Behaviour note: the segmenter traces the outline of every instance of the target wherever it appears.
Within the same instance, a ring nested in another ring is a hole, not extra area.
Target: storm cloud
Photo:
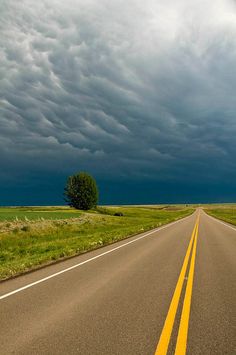
[[[69,0],[65,2],[58,0],[43,0],[39,2],[32,0],[3,0],[0,5],[0,97],[0,154],[1,164],[0,179],[4,184],[22,181],[26,183],[35,176],[53,180],[55,176],[65,177],[78,170],[88,170],[100,180],[135,182],[140,186],[144,183],[174,185],[192,182],[192,186],[215,184],[229,184],[234,190],[236,175],[236,99],[236,7],[234,1],[226,0],[207,1],[165,0],[158,1],[118,0]]]

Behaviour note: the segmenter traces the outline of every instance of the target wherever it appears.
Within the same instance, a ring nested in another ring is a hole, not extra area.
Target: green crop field
[[[78,254],[100,247],[127,237],[162,225],[186,216],[192,213],[195,209],[182,206],[145,206],[141,207],[100,207],[92,211],[84,212],[64,207],[4,208],[0,208],[0,279],[3,279],[61,258]],[[117,213],[123,216],[116,216]]]

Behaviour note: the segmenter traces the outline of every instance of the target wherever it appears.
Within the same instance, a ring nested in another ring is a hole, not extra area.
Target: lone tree
[[[95,179],[92,176],[85,172],[81,172],[71,176],[68,178],[64,193],[66,202],[72,207],[78,209],[87,210],[97,206],[98,198],[98,190]]]

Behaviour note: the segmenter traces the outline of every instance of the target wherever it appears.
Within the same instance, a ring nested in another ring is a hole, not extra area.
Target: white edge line
[[[233,230],[236,231],[236,227],[230,226],[229,224],[225,223],[224,222],[220,220],[215,217],[212,216],[208,214],[204,211],[204,214],[205,212],[207,216],[216,221]]]
[[[4,299],[10,296],[29,288],[43,282],[55,277],[59,275],[74,269],[85,264],[117,250],[123,247],[135,242],[148,236],[163,229],[167,228],[175,224],[183,221],[192,216],[192,213],[191,215],[180,219],[176,221],[155,229],[137,238],[119,246],[107,251],[100,254],[84,261],[67,268],[60,271],[51,275],[34,282],[26,285],[8,293],[4,294],[0,296],[0,300]]]

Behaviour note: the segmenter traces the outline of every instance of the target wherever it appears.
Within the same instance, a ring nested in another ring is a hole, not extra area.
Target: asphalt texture
[[[221,354],[236,355],[236,229],[207,216],[202,210],[198,210],[193,215],[150,234],[145,233],[60,263],[5,282],[0,283],[0,354],[57,354],[144,355],[154,355],[161,334],[198,214],[200,214],[198,236],[187,340],[187,354]],[[168,349],[168,354],[174,354],[186,284],[188,277],[186,276],[181,295]],[[73,266],[83,263],[88,262],[22,290],[18,289]]]

